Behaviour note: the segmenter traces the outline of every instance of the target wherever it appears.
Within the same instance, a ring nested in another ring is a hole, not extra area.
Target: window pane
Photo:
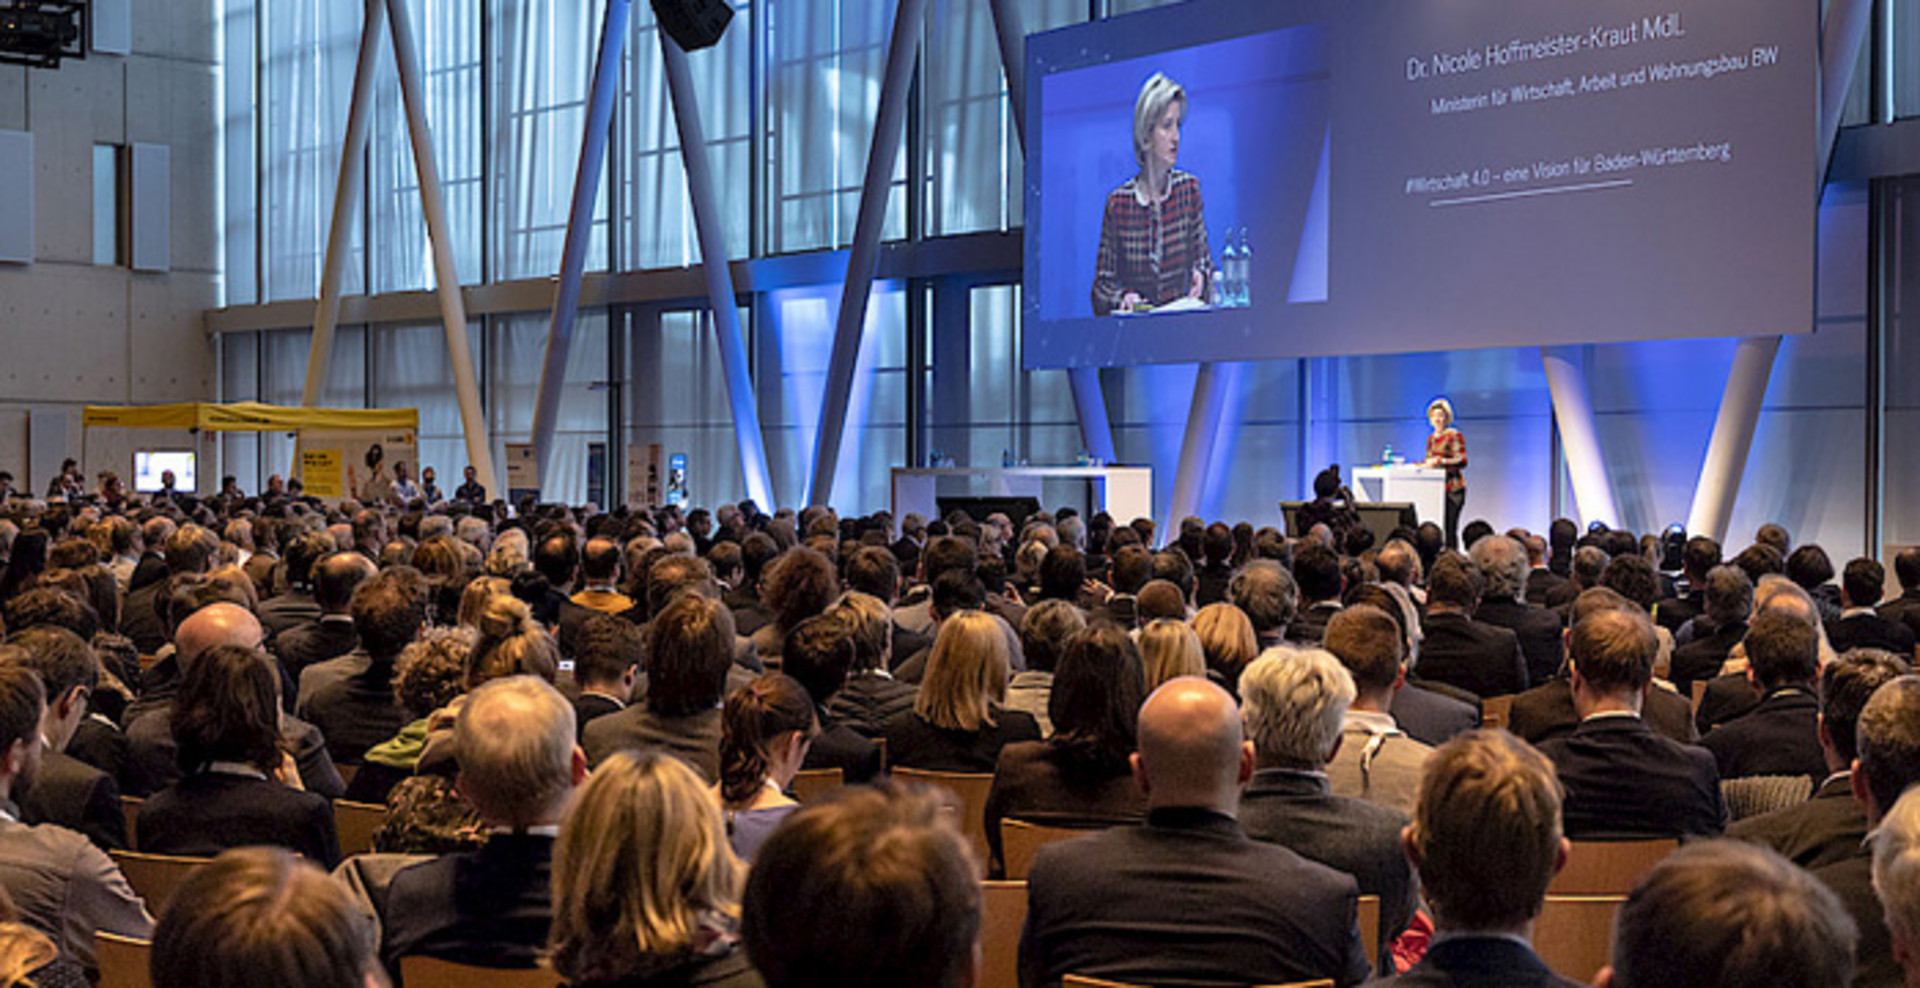
[[[492,222],[494,229],[493,277],[497,280],[551,275],[558,272],[570,208],[604,4],[583,0],[519,0],[496,5],[490,84],[494,95]],[[589,270],[606,268],[606,198],[603,191],[596,203],[587,263]],[[603,188],[612,162],[602,159]]]
[[[775,493],[781,504],[793,505],[805,502],[834,330],[832,313],[841,292],[838,285],[769,292],[767,302],[771,332],[758,334],[757,385]],[[844,513],[868,513],[886,507],[890,501],[889,468],[905,463],[906,441],[905,293],[899,282],[875,282],[850,396],[831,502]]]
[[[409,0],[410,17],[422,61],[425,107],[460,283],[473,283],[481,280],[481,221],[482,176],[480,141],[481,74],[480,70],[479,5],[461,0]],[[373,245],[372,278],[375,292],[432,288],[435,283],[419,186],[398,77],[389,44],[383,51],[377,83],[369,167]]]
[[[739,501],[747,496],[717,340],[705,310],[660,312],[657,319],[636,313],[630,347],[629,407],[630,423],[626,442],[639,446],[642,457],[648,444],[661,444],[663,458],[680,452],[688,457],[688,491],[693,504],[704,505]],[[629,489],[628,498],[644,497],[645,489]],[[749,325],[749,313],[741,312],[742,326]]]
[[[586,501],[588,443],[606,441],[608,431],[606,381],[609,377],[607,363],[607,318],[604,310],[581,310],[575,330],[561,393],[554,445],[542,483],[542,497],[547,500],[576,504]],[[493,321],[488,354],[488,412],[496,462],[504,463],[505,444],[531,442],[532,425],[549,324],[544,313],[498,318]]]
[[[362,5],[328,0],[260,0],[265,48],[261,70],[261,109],[256,119],[261,133],[262,186],[259,193],[265,294],[268,299],[314,298],[318,292],[353,81]],[[355,294],[364,291],[362,229],[354,222],[342,290]]]

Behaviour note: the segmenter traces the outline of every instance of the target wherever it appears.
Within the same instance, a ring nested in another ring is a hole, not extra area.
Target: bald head
[[[176,631],[174,640],[178,662],[184,668],[209,649],[223,645],[231,645],[252,649],[259,648],[264,638],[262,627],[256,617],[247,609],[236,604],[221,602],[200,608],[182,622]]]
[[[1138,725],[1138,749],[1133,758],[1135,775],[1153,807],[1206,807],[1231,815],[1237,807],[1239,789],[1253,773],[1253,754],[1244,742],[1239,711],[1231,696],[1215,684],[1199,677],[1182,677],[1171,680],[1153,692],[1140,711]]]

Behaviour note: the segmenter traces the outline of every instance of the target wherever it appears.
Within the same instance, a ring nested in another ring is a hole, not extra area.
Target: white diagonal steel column
[[[1688,531],[1724,540],[1773,366],[1782,342],[1778,335],[1741,339],[1737,348],[1689,512]],[[1821,91],[1816,173],[1824,179],[1840,127],[1846,96],[1871,29],[1873,0],[1831,0],[1823,22],[1820,73]]]
[[[344,138],[318,302],[316,306],[302,406],[318,406],[327,374],[340,307],[341,286],[352,224],[356,216],[364,178],[365,151],[379,41],[385,12],[382,0],[366,0],[346,133]]]
[[[1016,0],[991,0],[991,10],[1009,96],[1009,104],[1017,136],[1024,150],[1026,133],[1026,85],[1024,59],[1025,32]],[[1069,368],[1068,375],[1084,447],[1093,457],[1111,464],[1117,459],[1098,369],[1091,367]]]
[[[872,284],[875,276],[893,166],[900,146],[927,0],[899,0],[896,10],[847,271],[823,393],[807,500],[810,505],[824,505],[831,497]]]
[[[1598,520],[1612,527],[1620,524],[1619,513],[1607,474],[1580,351],[1574,347],[1542,347],[1541,353],[1555,416],[1582,526]]]
[[[775,506],[770,472],[729,263],[725,231],[712,174],[699,104],[686,52],[664,31],[658,31],[679,135],[686,179],[701,251],[701,267],[706,282],[736,436],[741,456],[742,472],[749,496],[762,505]]]
[[[631,0],[607,0],[591,87],[549,331],[536,396],[531,436],[539,473],[545,485],[570,350],[587,253],[591,240],[594,204],[598,196],[614,105],[617,99],[621,60],[626,37]]]
[[[388,0],[395,56],[434,265],[437,290],[469,461],[490,494],[503,490],[492,461],[488,428],[481,405],[467,332],[467,320],[426,112],[419,57],[404,0]]]

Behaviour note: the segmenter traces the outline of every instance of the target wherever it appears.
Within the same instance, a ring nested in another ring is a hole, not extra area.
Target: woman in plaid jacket
[[[1187,104],[1185,89],[1162,73],[1155,73],[1141,88],[1134,116],[1134,150],[1142,170],[1109,194],[1103,216],[1092,295],[1095,315],[1134,311],[1137,307],[1162,305],[1183,298],[1209,299],[1212,267],[1199,182],[1194,175],[1174,168]]]

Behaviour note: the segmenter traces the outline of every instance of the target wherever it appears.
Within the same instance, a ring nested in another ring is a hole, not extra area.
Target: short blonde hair
[[[556,678],[561,658],[558,647],[551,635],[533,619],[528,604],[512,596],[490,596],[479,622],[479,636],[469,657],[466,673],[468,690],[474,689],[493,679],[520,674],[535,674],[550,682]]]
[[[1236,681],[1241,669],[1256,658],[1259,652],[1258,640],[1251,623],[1244,611],[1231,603],[1217,602],[1200,609],[1193,619],[1193,628],[1199,639],[1204,657],[1211,668]]]
[[[511,581],[501,576],[482,576],[471,581],[462,592],[455,622],[461,627],[477,631],[482,616],[492,598],[499,596],[511,596]]]
[[[1246,732],[1262,762],[1289,767],[1318,768],[1324,764],[1340,736],[1345,714],[1357,694],[1351,675],[1335,656],[1321,649],[1270,648],[1247,667],[1240,676],[1239,689]]]
[[[1451,426],[1455,420],[1454,410],[1449,399],[1442,397],[1435,397],[1427,407],[1426,413],[1429,417],[1436,408],[1441,410],[1445,416],[1447,426]]]
[[[1004,702],[1010,671],[1009,648],[1004,630],[993,616],[979,611],[962,611],[942,622],[927,662],[923,680],[913,710],[936,727],[952,730],[976,731],[996,723],[996,709]]]
[[[1154,127],[1169,105],[1177,101],[1180,106],[1180,121],[1184,123],[1187,107],[1187,95],[1183,87],[1161,72],[1156,72],[1143,83],[1136,102],[1133,131],[1134,151],[1137,163],[1144,166],[1146,162],[1146,150]]]
[[[685,952],[696,946],[706,912],[737,918],[743,868],[729,846],[719,803],[694,771],[674,757],[657,752],[620,751],[608,757],[589,778],[564,822],[553,852],[553,915],[549,945],[553,968],[571,983],[621,981],[638,973],[645,957]]]
[[[1206,673],[1206,660],[1201,642],[1195,631],[1184,622],[1173,618],[1161,618],[1150,622],[1139,633],[1138,643],[1143,665],[1146,692],[1150,693],[1160,685],[1172,679],[1187,676],[1203,677]]]

